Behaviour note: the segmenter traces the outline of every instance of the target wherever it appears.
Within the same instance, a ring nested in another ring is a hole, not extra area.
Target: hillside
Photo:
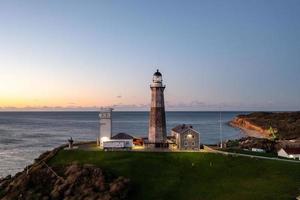
[[[278,130],[278,135],[279,139],[291,139],[300,138],[300,112],[280,112],[276,113],[266,112],[256,112],[246,115],[239,115],[229,123],[233,126],[248,130],[255,131],[259,132],[263,137],[269,137],[269,129],[271,125],[273,128]]]
[[[298,163],[289,163],[278,161],[262,160],[247,158],[227,156],[209,153],[161,153],[139,152],[115,152],[87,151],[78,150],[74,151],[60,151],[49,163],[53,168],[62,167],[76,161],[79,164],[92,164],[110,172],[117,176],[124,176],[130,179],[132,186],[131,192],[129,194],[129,199],[141,199],[145,200],[149,199],[187,199],[231,199],[229,200],[242,199],[293,199],[299,194],[300,182],[300,168]]]
[[[18,173],[13,177],[9,176],[0,180],[0,200],[7,200],[17,199],[22,200],[36,200],[40,199],[45,200],[59,200],[63,199],[68,200],[95,199],[100,200],[116,200],[127,199],[127,195],[130,187],[130,180],[126,178],[113,176],[111,173],[107,172],[96,166],[88,164],[84,165],[79,165],[72,163],[62,166],[52,168],[47,165],[47,161],[57,154],[57,152],[64,147],[59,147],[52,151],[46,152],[39,157],[33,164],[23,171]]]

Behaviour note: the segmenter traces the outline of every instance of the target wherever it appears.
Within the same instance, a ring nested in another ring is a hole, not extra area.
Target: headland
[[[254,112],[247,115],[239,115],[235,118],[229,123],[232,126],[237,127],[245,131],[245,133],[252,137],[263,138],[271,138],[270,128],[277,131],[276,132],[278,139],[283,140],[287,140],[296,139],[300,138],[300,112]]]

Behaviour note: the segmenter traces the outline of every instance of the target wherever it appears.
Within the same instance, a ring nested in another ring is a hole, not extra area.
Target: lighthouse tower
[[[149,128],[148,139],[150,143],[164,143],[166,140],[166,120],[165,116],[164,95],[164,91],[165,87],[162,82],[162,74],[161,74],[158,69],[154,74],[153,76],[153,80],[150,86],[151,90],[151,107],[149,121]]]
[[[99,137],[100,147],[104,146],[103,145],[103,142],[110,140],[112,136],[112,108],[102,108],[99,115],[100,119],[100,133]]]

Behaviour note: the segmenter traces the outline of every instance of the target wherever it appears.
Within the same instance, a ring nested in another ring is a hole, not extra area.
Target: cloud
[[[288,105],[283,102],[281,103],[271,101],[267,101],[263,103],[259,102],[250,104],[245,102],[223,102],[213,103],[196,100],[192,101],[182,102],[172,102],[166,101],[166,110],[175,111],[220,111],[218,110],[227,111],[291,111],[300,110],[300,104],[298,108],[296,108]],[[30,106],[22,107],[22,108],[10,106],[11,107],[0,107],[0,111],[100,111],[102,106],[88,106],[82,107],[71,101],[68,105],[64,107],[60,106],[51,106],[53,107],[45,106],[35,106],[37,107]],[[149,111],[151,104],[124,104],[120,103],[109,105],[104,107],[112,107],[116,111]]]
[[[118,103],[120,104],[115,104],[111,106],[116,110],[121,111],[142,111],[149,110],[150,106],[149,104],[126,104]]]
[[[68,105],[76,105],[78,103],[73,102],[69,102]]]
[[[166,105],[166,107],[169,108],[181,109],[194,108],[206,107],[210,105],[204,102],[198,101],[182,102],[176,103],[168,102],[167,100]]]

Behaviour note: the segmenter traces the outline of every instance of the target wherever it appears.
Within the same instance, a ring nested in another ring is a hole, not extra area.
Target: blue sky
[[[219,0],[179,1],[70,1],[1,1],[0,0],[0,81],[0,106],[2,110],[19,109],[92,109],[103,106],[114,106],[119,110],[148,110],[150,99],[149,85],[154,71],[158,68],[162,71],[166,87],[165,95],[167,110],[300,110],[300,1],[296,0],[278,1],[274,0],[224,1]]]

